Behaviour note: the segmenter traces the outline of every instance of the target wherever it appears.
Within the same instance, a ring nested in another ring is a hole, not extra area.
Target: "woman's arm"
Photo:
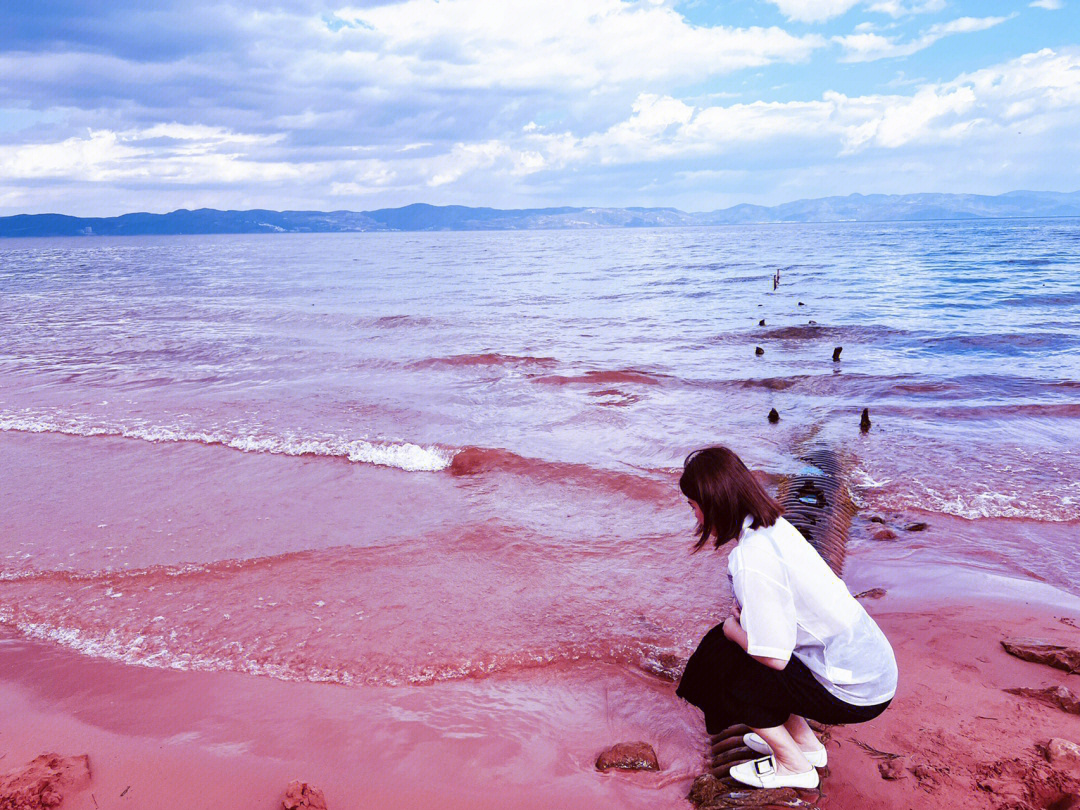
[[[738,617],[734,611],[724,622],[723,627],[725,636],[736,643],[745,651],[748,646],[748,637],[741,625]],[[750,656],[761,663],[775,670],[781,671],[786,668],[788,661],[765,656]]]

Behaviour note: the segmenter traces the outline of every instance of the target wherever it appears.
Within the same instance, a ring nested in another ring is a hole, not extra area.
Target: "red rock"
[[[611,769],[634,770],[660,770],[656,753],[651,745],[642,741],[620,743],[615,745],[601,753],[596,760],[596,769],[603,771]]]
[[[17,768],[0,777],[0,810],[41,810],[58,806],[63,802],[65,794],[73,794],[88,787],[91,780],[88,755],[66,757],[51,753],[38,756],[23,768]]]
[[[1071,646],[1041,639],[1019,638],[1002,640],[1002,645],[1006,651],[1015,656],[1028,661],[1045,664],[1075,674],[1080,672],[1080,647]]]
[[[814,807],[801,798],[796,790],[790,788],[768,789],[751,789],[744,786],[733,787],[709,773],[696,778],[687,797],[699,810],[724,810],[728,808],[787,808],[803,808]]]
[[[702,774],[694,780],[687,798],[698,807],[705,807],[716,804],[717,799],[730,789],[713,774]]]
[[[1080,699],[1066,687],[1056,686],[1042,689],[1024,688],[1014,688],[1003,690],[1011,694],[1028,697],[1050,704],[1070,713],[1080,715]]]
[[[902,757],[897,757],[884,760],[878,763],[878,769],[882,778],[886,780],[897,780],[905,777],[904,761]]]
[[[881,541],[895,540],[898,536],[894,531],[888,528],[882,528],[875,531],[872,535],[873,539]]]
[[[1052,738],[1044,748],[1044,753],[1048,762],[1057,767],[1080,770],[1080,746],[1071,741],[1060,738]]]
[[[327,805],[324,793],[319,789],[307,783],[296,780],[289,783],[282,805],[283,810],[327,810]]]

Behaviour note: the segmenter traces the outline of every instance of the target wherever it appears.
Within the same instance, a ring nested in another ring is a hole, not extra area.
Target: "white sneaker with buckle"
[[[806,789],[814,789],[818,787],[820,780],[816,769],[812,767],[807,772],[778,774],[773,757],[769,756],[752,761],[732,766],[729,772],[730,776],[742,784],[758,788],[777,788],[788,787]]]
[[[771,755],[772,751],[767,742],[756,733],[751,732],[743,736],[743,741],[746,746],[757,753],[765,755]],[[821,746],[819,749],[811,751],[802,750],[802,752],[810,764],[816,768],[823,768],[827,766],[827,754],[825,746]]]

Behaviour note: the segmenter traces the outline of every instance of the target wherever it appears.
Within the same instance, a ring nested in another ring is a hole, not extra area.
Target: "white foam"
[[[352,462],[390,467],[412,472],[442,470],[449,466],[454,456],[453,451],[435,446],[388,440],[348,439],[336,437],[308,438],[281,436],[258,436],[188,430],[182,428],[150,424],[122,425],[94,424],[82,418],[36,414],[26,411],[16,414],[0,414],[0,431],[11,431],[37,433],[56,433],[81,436],[113,436],[155,442],[191,442],[229,447],[244,452],[297,456],[312,455],[344,458]]]

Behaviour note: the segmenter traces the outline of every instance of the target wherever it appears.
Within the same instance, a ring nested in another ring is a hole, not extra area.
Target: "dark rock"
[[[755,349],[755,353],[757,356],[761,356],[765,353],[763,348],[759,346],[758,345]]]
[[[798,302],[798,306],[805,306],[804,302],[800,301]]]
[[[660,769],[656,753],[651,745],[642,741],[619,743],[601,753],[596,759],[596,768],[602,772],[611,769],[632,770],[648,770],[655,771]]]
[[[761,319],[758,324],[760,326],[766,326],[766,322],[765,319]]]
[[[1080,810],[1080,794],[1070,794],[1060,798],[1049,806],[1046,810]]]
[[[775,423],[779,422],[780,418],[779,414],[775,408],[770,410],[768,417],[768,421],[775,424]]]
[[[285,797],[282,802],[282,810],[327,810],[327,804],[323,791],[309,784],[294,779],[287,787]]]
[[[876,587],[859,593],[854,595],[854,598],[859,599],[879,599],[885,596],[887,593],[886,589]]]
[[[808,323],[810,325],[817,325],[817,324],[816,320],[809,320]]]
[[[903,530],[907,532],[919,532],[927,530],[929,525],[925,522],[914,522],[904,526]]]
[[[883,517],[876,515],[869,517],[869,521],[875,523],[880,524],[884,524],[885,520]]]
[[[897,539],[898,535],[892,530],[884,526],[883,528],[879,529],[872,534],[873,539],[880,541],[888,541]]]
[[[12,770],[0,777],[0,807],[4,810],[43,810],[60,806],[69,795],[89,787],[91,778],[88,755],[67,757],[48,752],[37,757],[25,766]]]
[[[860,429],[862,433],[868,432],[871,426],[871,422],[869,416],[868,408],[864,408],[861,415],[860,424]]]
[[[1041,689],[1027,688],[1012,688],[1003,690],[1008,693],[1031,698],[1056,707],[1072,714],[1080,715],[1080,699],[1065,686],[1056,686]]]
[[[905,777],[904,760],[902,756],[879,761],[878,766],[879,773],[884,780],[897,780]]]
[[[840,357],[843,349],[844,348],[839,346],[834,348],[832,356],[832,361],[836,362],[840,361]]]
[[[1039,639],[1007,639],[1002,641],[1002,645],[1007,652],[1024,660],[1040,663],[1072,673],[1080,673],[1080,648]]]

